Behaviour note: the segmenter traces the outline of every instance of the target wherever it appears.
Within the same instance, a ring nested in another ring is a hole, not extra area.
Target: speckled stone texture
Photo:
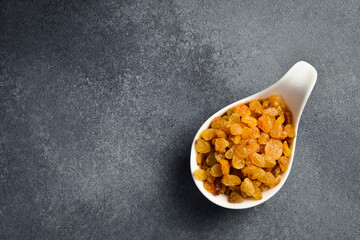
[[[359,179],[360,159],[359,149],[360,135],[359,107],[360,99],[360,1],[208,1],[183,0],[173,1],[108,1],[1,1],[0,14],[0,239],[359,239],[360,197]],[[230,210],[221,208],[209,202],[197,189],[192,180],[189,167],[190,146],[196,131],[211,114],[229,104],[263,89],[275,82],[294,64],[301,60],[308,61],[318,70],[318,80],[302,116],[298,136],[297,149],[291,174],[281,191],[266,203],[248,210]]]

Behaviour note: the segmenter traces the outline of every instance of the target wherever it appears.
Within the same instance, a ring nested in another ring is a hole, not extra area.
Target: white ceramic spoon
[[[194,138],[191,149],[190,165],[191,175],[198,168],[196,160],[195,140],[199,138],[203,130],[208,128],[212,120],[217,116],[221,116],[230,108],[242,103],[247,103],[251,101],[266,98],[274,94],[278,94],[282,96],[289,109],[292,113],[293,119],[292,123],[297,133],[299,121],[305,105],[316,82],[317,76],[317,72],[313,66],[306,62],[300,61],[293,66],[279,81],[266,89],[251,96],[233,103],[220,110],[210,117],[200,128]],[[204,189],[203,182],[197,180],[193,177],[195,183],[202,194],[212,202],[222,207],[232,209],[244,209],[256,206],[268,200],[278,192],[284,184],[290,172],[293,162],[295,152],[296,136],[291,146],[291,155],[288,170],[282,174],[282,180],[278,185],[263,192],[263,198],[260,200],[245,199],[242,203],[228,203],[228,196],[222,194],[215,196]]]

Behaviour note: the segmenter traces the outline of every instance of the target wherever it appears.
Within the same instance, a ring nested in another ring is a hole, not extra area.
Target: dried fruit
[[[242,117],[241,120],[243,122],[247,124],[248,124],[249,127],[253,127],[257,126],[257,121],[258,123],[257,119],[248,115],[246,115]]]
[[[266,133],[269,133],[273,126],[273,122],[272,118],[268,115],[264,115],[260,117],[259,116],[258,123],[258,127],[263,131]]]
[[[222,172],[221,165],[219,164],[215,164],[215,165],[211,167],[210,172],[210,174],[214,177],[221,177],[223,175]]]
[[[290,138],[294,138],[295,136],[295,131],[293,127],[292,128],[291,124],[287,124],[285,127],[285,130]]]
[[[215,129],[206,129],[204,130],[203,130],[201,135],[204,140],[209,140],[213,139],[216,135],[215,133]]]
[[[241,184],[241,191],[243,191],[247,196],[251,196],[255,193],[255,189],[253,185],[253,184],[249,178],[245,178],[243,182]]]
[[[203,140],[199,139],[195,141],[195,148],[197,152],[202,153],[206,153],[210,152],[210,150],[211,148],[209,143]]]
[[[197,153],[196,161],[199,167],[193,174],[195,179],[204,181],[204,188],[209,192],[215,195],[222,194],[229,195],[229,202],[234,203],[238,203],[248,196],[258,200],[262,198],[262,191],[275,186],[281,182],[281,173],[286,171],[289,166],[289,158],[291,155],[290,145],[295,137],[295,130],[291,124],[292,115],[279,95],[274,95],[266,99],[252,101],[247,104],[240,104],[232,108],[228,109],[224,115],[214,118],[211,123],[209,128],[202,131],[200,139],[195,141],[195,149]]]
[[[217,164],[217,160],[215,158],[214,154],[209,154],[207,158],[206,159],[206,164],[210,167],[211,167],[216,164]]]
[[[241,158],[236,155],[234,155],[231,162],[232,167],[236,169],[242,169],[245,165],[245,159]]]
[[[257,153],[254,153],[250,154],[250,159],[251,157],[252,164],[258,167],[262,167],[261,168],[265,167],[265,161],[263,156]]]
[[[273,174],[269,172],[266,172],[264,176],[258,179],[261,182],[267,185],[267,186],[271,186],[274,185],[275,181],[275,178]]]
[[[287,141],[283,141],[283,150],[284,156],[289,157],[290,157],[291,153],[291,151],[289,147],[288,146]]]
[[[268,142],[270,138],[269,134],[262,132],[260,135],[259,139],[258,140],[259,143],[263,145],[264,145]]]
[[[230,133],[233,135],[240,135],[242,134],[242,130],[243,130],[241,125],[238,123],[234,123],[230,128]]]
[[[249,107],[243,104],[240,104],[234,107],[234,112],[238,114],[243,117],[243,116],[250,115],[250,109],[248,108]]]
[[[288,169],[289,161],[288,157],[283,156],[281,157],[280,157],[278,161],[281,171],[284,172]]]
[[[205,190],[211,193],[214,193],[215,191],[215,186],[214,184],[209,182],[210,181],[206,181],[205,180],[204,185]]]
[[[239,185],[241,183],[241,179],[237,176],[236,175],[232,175],[228,174],[230,175],[226,175],[222,177],[222,183],[226,186],[232,186]]]
[[[240,194],[234,191],[232,193],[231,191],[228,201],[231,203],[239,203],[243,202],[244,199],[243,198]]]
[[[194,176],[196,180],[203,181],[205,181],[207,179],[207,175],[205,170],[201,169],[198,169],[194,171],[193,176]]]
[[[257,167],[253,165],[251,166],[247,166],[242,169],[243,174],[246,176],[247,176],[252,179],[257,179],[265,175],[265,171],[261,168]]]
[[[274,158],[276,160],[280,158],[282,154],[282,142],[279,140],[274,139],[270,139],[266,145],[265,148],[265,154],[266,156]]]
[[[225,175],[229,174],[230,170],[230,165],[228,161],[226,160],[220,160],[221,168],[223,176],[224,175]]]
[[[215,151],[217,151],[221,153],[225,153],[226,149],[229,145],[229,142],[223,138],[220,138],[216,139],[214,143],[215,149]]]

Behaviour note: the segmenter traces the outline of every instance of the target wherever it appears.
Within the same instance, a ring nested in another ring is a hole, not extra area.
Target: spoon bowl
[[[253,100],[258,100],[267,98],[274,94],[279,94],[284,100],[289,110],[292,112],[293,120],[292,124],[295,128],[296,136],[297,136],[298,127],[300,118],[306,103],[315,84],[317,77],[317,73],[314,67],[308,63],[303,61],[300,61],[293,66],[280,80],[269,87],[253,95],[233,103],[225,107],[217,112],[204,122],[196,134],[192,143],[190,161],[190,166],[191,174],[197,169],[199,168],[196,162],[195,140],[199,139],[201,135],[201,132],[209,127],[211,122],[215,117],[223,115],[230,108],[234,107],[239,104],[247,103]],[[215,196],[204,189],[203,182],[197,180],[193,177],[194,182],[202,194],[213,203],[222,207],[232,209],[244,209],[256,206],[268,200],[278,192],[284,184],[290,172],[293,162],[295,152],[296,138],[298,137],[295,137],[290,147],[291,151],[290,162],[287,171],[282,174],[281,182],[276,186],[267,190],[262,193],[263,198],[260,200],[244,199],[244,201],[240,203],[228,203],[228,196],[222,194]]]

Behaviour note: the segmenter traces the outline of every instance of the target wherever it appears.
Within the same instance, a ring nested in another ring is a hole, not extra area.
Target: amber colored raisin
[[[263,110],[263,114],[267,114],[267,115],[275,117],[277,114],[278,116],[278,111],[274,108],[270,108]]]
[[[205,154],[199,153],[198,153],[196,157],[196,160],[198,165],[202,165],[202,163],[203,163],[205,158],[204,155]]]
[[[282,125],[284,123],[285,119],[284,115],[282,114],[276,119],[275,124],[277,124]]]
[[[260,187],[259,187],[261,191],[264,191],[268,189],[269,187],[267,185],[263,184],[261,184]]]
[[[201,135],[204,140],[209,140],[213,139],[216,135],[215,133],[215,129],[206,129],[204,130],[203,130]]]
[[[249,107],[243,104],[240,104],[234,107],[234,112],[240,115],[241,116],[251,115],[250,114],[250,109],[248,108]]]
[[[206,164],[210,167],[211,167],[216,164],[217,164],[217,162],[215,158],[214,154],[211,153],[211,155],[210,153],[206,159]]]
[[[256,189],[255,187],[255,191],[252,196],[257,200],[258,200],[262,199],[262,192],[258,186]]]
[[[278,161],[281,171],[284,172],[288,169],[289,161],[288,157],[283,156],[279,158]]]
[[[237,176],[236,175],[232,175],[228,174],[230,175],[224,175],[222,178],[222,183],[227,186],[232,186],[239,185],[241,183],[241,179]]]
[[[241,140],[241,135],[235,135],[237,136],[232,136],[228,138],[235,144],[239,144],[239,143]]]
[[[270,172],[266,172],[264,176],[258,179],[261,182],[267,185],[267,186],[271,186],[275,183],[275,179],[274,175]]]
[[[256,140],[250,144],[244,147],[247,149],[248,154],[255,153],[255,152],[259,152],[260,150],[260,144],[258,144]]]
[[[242,169],[243,174],[246,176],[247,176],[252,179],[257,179],[265,175],[265,171],[261,168],[257,167],[253,165],[251,166],[247,166]]]
[[[287,124],[285,127],[285,131],[287,132],[289,137],[292,138],[296,137],[295,136],[295,129],[290,125],[292,124]]]
[[[273,170],[272,172],[275,177],[277,177],[281,172],[280,166],[276,166]]]
[[[232,167],[236,169],[242,169],[245,165],[245,159],[241,158],[236,155],[234,155],[231,162]]]
[[[232,113],[230,117],[229,115],[229,121],[232,123],[236,123],[240,122],[240,115],[236,113],[233,113],[233,115]]]
[[[262,132],[261,133],[259,139],[258,137],[258,142],[263,145],[264,145],[268,142],[270,138],[269,134]]]
[[[270,136],[274,138],[279,138],[283,132],[283,127],[282,125],[274,124],[273,127],[270,132]]]
[[[241,120],[242,122],[246,123],[249,127],[253,127],[257,126],[258,121],[257,120],[257,119],[248,115],[246,115],[242,117]]]
[[[230,133],[233,135],[241,135],[242,133],[242,126],[238,123],[234,123],[230,128]]]
[[[220,160],[221,168],[223,176],[224,175],[225,175],[229,174],[230,170],[230,165],[228,161],[224,159],[222,160]]]
[[[211,167],[210,172],[210,174],[214,177],[220,177],[224,174],[222,174],[221,165],[219,164],[215,164],[215,165]]]
[[[275,181],[273,185],[270,187],[274,187],[280,183],[282,178],[281,175],[278,175],[275,179]]]
[[[226,149],[229,145],[229,142],[223,138],[219,138],[217,139],[216,139],[214,143],[215,149],[215,151],[222,153],[225,153]]]
[[[205,180],[204,185],[205,190],[209,192],[210,193],[214,193],[215,191],[215,185],[212,183],[208,181],[206,181]]]
[[[256,100],[251,102],[250,101],[249,106],[250,110],[254,110],[258,108],[261,108],[262,107],[259,101]]]
[[[227,159],[232,159],[234,154],[234,150],[235,146],[233,146],[228,150],[226,151],[225,156]]]
[[[255,189],[253,184],[249,178],[245,178],[243,182],[241,184],[241,191],[243,191],[247,196],[251,196],[255,193]]]
[[[214,156],[215,158],[218,162],[222,159],[226,158],[225,157],[224,153],[222,153],[214,152]]]
[[[205,181],[207,179],[207,175],[205,170],[201,169],[198,169],[194,171],[193,176],[194,176],[196,180],[203,181]]]
[[[266,99],[262,101],[262,107],[264,108],[268,108],[270,103],[269,104],[269,100]]]
[[[250,154],[250,159],[251,157],[252,164],[258,167],[262,167],[261,168],[265,167],[265,161],[263,156],[257,153],[254,153]]]
[[[284,124],[291,124],[292,120],[292,116],[291,112],[286,111],[285,113],[284,111],[284,117],[285,119]]]
[[[251,127],[252,131],[252,133],[251,138],[255,139],[260,137],[260,132],[259,128],[255,127]]]
[[[273,126],[273,122],[271,117],[268,115],[264,115],[260,117],[259,116],[258,123],[258,128],[259,128],[266,133],[269,133]]]
[[[291,151],[289,147],[288,146],[287,141],[283,141],[283,153],[286,157],[290,157],[291,153]]]
[[[265,163],[264,167],[267,168],[271,168],[275,166],[276,164],[276,160],[271,157],[264,155],[263,155]]]
[[[283,110],[284,108],[285,110],[286,106],[284,102],[281,97],[277,94],[275,94],[269,97],[269,102],[271,106],[275,106],[279,105]]]
[[[227,135],[223,130],[219,129],[215,129],[214,132],[216,136],[216,137],[221,138],[226,138],[227,136]]]
[[[282,142],[279,140],[274,139],[270,139],[266,145],[265,148],[265,155],[274,158],[276,160],[280,158],[282,154]]]
[[[239,203],[243,202],[244,198],[238,193],[234,191],[232,192],[231,192],[229,197],[228,200],[231,203]]]
[[[211,148],[209,143],[201,139],[199,139],[195,141],[195,148],[197,152],[202,153],[206,153],[210,152]]]
[[[248,155],[247,149],[244,146],[240,145],[235,145],[234,150],[234,155],[235,155],[241,158],[245,159]]]

